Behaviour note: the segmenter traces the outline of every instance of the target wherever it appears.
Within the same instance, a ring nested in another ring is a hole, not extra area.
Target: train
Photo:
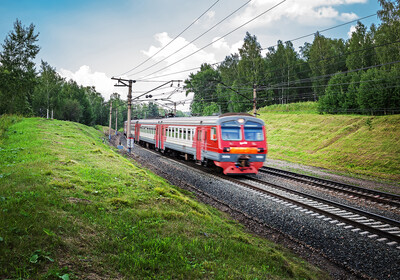
[[[221,168],[224,174],[228,175],[241,174],[257,174],[260,167],[262,167],[268,152],[266,132],[264,121],[246,113],[228,113],[217,116],[191,117],[178,117],[155,119],[149,119],[131,120],[131,136],[134,142],[143,146],[154,149],[162,153],[171,154],[184,157],[187,160],[193,160],[198,164],[209,166],[215,166]],[[127,137],[127,122],[124,123],[124,133]]]

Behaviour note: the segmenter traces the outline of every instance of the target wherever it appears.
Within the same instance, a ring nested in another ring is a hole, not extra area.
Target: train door
[[[163,124],[162,126],[161,124],[157,126],[158,131],[157,135],[158,135],[157,143],[157,147],[162,150],[164,145],[163,140],[164,133],[164,129]]]
[[[203,131],[202,127],[197,127],[196,130],[197,137],[196,140],[196,160],[202,161],[202,150],[203,146],[202,136],[202,131]]]

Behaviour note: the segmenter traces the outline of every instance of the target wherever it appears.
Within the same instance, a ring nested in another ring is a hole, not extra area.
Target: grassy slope
[[[128,161],[102,142],[100,133],[94,129],[74,123],[31,118],[14,123],[0,139],[0,278],[21,279],[102,279],[128,278],[141,279],[288,279],[327,279],[325,275],[277,246],[245,232],[243,228],[215,209],[198,203],[187,193],[170,185],[164,180]],[[10,121],[10,117],[2,117],[0,121],[0,128]]]
[[[388,180],[400,181],[400,115],[384,116],[332,115],[321,115],[317,113],[316,103],[302,103],[267,107],[260,110],[260,118],[264,119],[266,123],[269,146],[269,157],[273,159],[279,159],[361,175],[373,176]]]

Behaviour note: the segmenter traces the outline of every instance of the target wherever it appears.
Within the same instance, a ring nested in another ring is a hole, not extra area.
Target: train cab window
[[[262,141],[264,140],[263,131],[262,125],[259,123],[249,121],[245,124],[244,128],[245,140],[250,141]]]
[[[222,140],[229,141],[238,141],[242,139],[241,135],[241,131],[240,126],[236,121],[230,121],[221,124],[221,130]]]
[[[211,140],[215,141],[217,140],[216,127],[212,127],[211,129],[211,133],[210,136]]]

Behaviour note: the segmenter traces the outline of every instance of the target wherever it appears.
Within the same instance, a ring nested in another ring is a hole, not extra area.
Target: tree
[[[187,96],[191,92],[195,93],[191,107],[191,112],[194,114],[202,114],[204,108],[213,102],[217,101],[217,87],[220,80],[220,75],[218,71],[214,69],[211,65],[207,64],[202,64],[199,71],[195,74],[191,73],[189,76],[189,79],[185,80],[185,84],[184,88]]]
[[[269,48],[265,58],[269,75],[270,93],[269,98],[280,101],[278,102],[282,104],[288,103],[292,100],[296,100],[301,93],[301,89],[291,89],[292,86],[297,84],[302,63],[297,52],[293,49],[293,44],[289,41],[284,44],[279,40],[276,49],[273,47]],[[273,103],[269,102],[264,105]]]
[[[59,76],[55,69],[51,67],[48,63],[41,60],[41,66],[40,75],[37,79],[37,83],[34,89],[34,93],[32,99],[32,103],[33,111],[34,115],[43,117],[47,117],[47,114],[51,114],[51,113],[56,107],[56,103],[58,99],[64,79]]]
[[[400,82],[398,78],[400,73],[400,69],[392,69],[390,72],[383,69],[378,69],[374,68],[367,71],[361,75],[361,80],[358,95],[358,102],[361,109],[363,109],[364,113],[376,114],[399,113],[400,103]]]
[[[256,36],[251,36],[251,33],[246,32],[243,45],[239,50],[240,60],[238,63],[237,69],[238,73],[236,81],[236,87],[240,89],[241,94],[251,100],[253,99],[253,87],[257,88],[266,85],[266,65],[265,61],[262,57],[261,52],[262,49],[260,44],[258,42]],[[246,102],[239,105],[234,105],[241,111],[249,111],[252,107],[252,102]],[[238,97],[231,94],[231,101],[234,102]],[[265,94],[265,90],[258,90],[258,94],[263,95]]]
[[[342,73],[338,73],[332,77],[329,81],[328,85],[323,96],[321,96],[319,101],[318,106],[320,112],[335,113],[341,112],[343,108],[346,101],[346,97],[348,89],[350,77]]]
[[[14,24],[14,30],[9,33],[2,45],[3,50],[0,54],[0,69],[1,79],[0,89],[1,97],[0,114],[7,113],[31,114],[32,110],[32,96],[35,84],[35,80],[36,76],[34,60],[40,49],[36,43],[39,34],[35,34],[34,25],[32,24],[28,27],[24,27],[18,18]]]
[[[400,0],[392,1],[383,0],[379,0],[383,10],[378,11],[378,16],[382,21],[382,23],[377,29],[374,37],[376,45],[381,45],[381,47],[377,48],[376,51],[380,64],[384,64],[389,63],[389,65],[384,66],[384,69],[388,70],[392,68],[400,68],[399,63],[391,64],[392,63],[400,60],[400,46],[399,42],[400,38]]]
[[[316,100],[324,94],[325,90],[330,78],[334,73],[341,72],[346,70],[345,60],[345,45],[343,39],[333,39],[327,38],[321,35],[317,32],[308,53],[309,57],[309,64],[311,69],[312,79],[312,83],[315,99]]]
[[[376,60],[375,56],[376,56],[375,52],[373,48],[373,38],[375,27],[373,26],[371,27],[371,31],[367,33],[367,28],[360,22],[358,22],[355,30],[352,34],[347,44],[347,48],[348,54],[346,60],[346,65],[349,70],[360,69],[365,67],[374,65]]]

